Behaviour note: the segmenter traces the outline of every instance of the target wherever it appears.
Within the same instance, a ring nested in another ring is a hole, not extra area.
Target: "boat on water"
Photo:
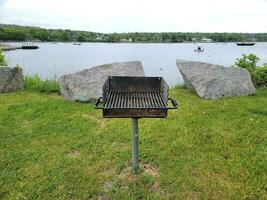
[[[81,45],[81,43],[73,43],[73,45]]]
[[[38,46],[33,44],[34,43],[23,43],[21,48],[24,49],[38,49],[39,47]]]
[[[193,51],[198,52],[204,52],[204,48],[200,46],[199,46]]]
[[[254,46],[255,44],[255,42],[237,42],[236,44],[239,46]]]

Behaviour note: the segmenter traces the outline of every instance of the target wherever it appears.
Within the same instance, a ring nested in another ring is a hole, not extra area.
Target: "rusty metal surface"
[[[110,76],[108,78],[103,86],[103,116],[107,118],[144,118],[142,117],[151,118],[166,118],[168,108],[167,104],[168,100],[168,92],[169,88],[168,86],[162,77],[128,77]]]
[[[130,92],[147,91],[151,92],[152,91],[159,92],[161,88],[161,85],[162,77],[124,77],[113,76],[109,77],[109,83],[108,81],[109,87],[109,91],[125,91]]]

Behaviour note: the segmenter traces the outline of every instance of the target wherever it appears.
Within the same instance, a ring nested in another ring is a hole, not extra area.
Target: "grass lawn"
[[[94,110],[93,105],[69,102],[64,101],[62,97],[55,95],[48,95],[31,92],[20,92],[0,95],[0,199],[123,199],[267,199],[267,89],[259,91],[255,96],[229,98],[215,101],[202,99],[184,89],[175,88],[170,91],[172,97],[176,98],[180,105],[179,110],[171,110],[167,119],[143,119],[139,120],[140,159],[142,167],[138,175],[132,174],[130,169],[131,161],[131,119],[103,119],[100,110]]]

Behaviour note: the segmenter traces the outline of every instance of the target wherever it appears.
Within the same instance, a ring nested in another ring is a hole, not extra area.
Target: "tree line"
[[[257,33],[253,34],[245,33],[217,33],[183,32],[166,32],[158,33],[156,32],[152,33],[145,32],[123,33],[112,33],[108,34],[85,31],[77,31],[66,29],[47,29],[36,27],[23,26],[13,25],[0,25],[0,41],[59,41],[66,42],[70,41],[89,42],[171,42],[175,43],[180,42],[195,42],[201,41],[202,38],[208,38],[215,42],[227,42],[250,41],[267,42],[267,33]]]

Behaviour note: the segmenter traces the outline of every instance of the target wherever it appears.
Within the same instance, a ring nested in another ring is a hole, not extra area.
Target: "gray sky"
[[[100,32],[169,32],[262,32],[267,32],[267,0],[171,0],[94,0],[96,1],[88,0],[0,0],[0,23],[37,26],[48,28],[59,28],[91,31]]]

